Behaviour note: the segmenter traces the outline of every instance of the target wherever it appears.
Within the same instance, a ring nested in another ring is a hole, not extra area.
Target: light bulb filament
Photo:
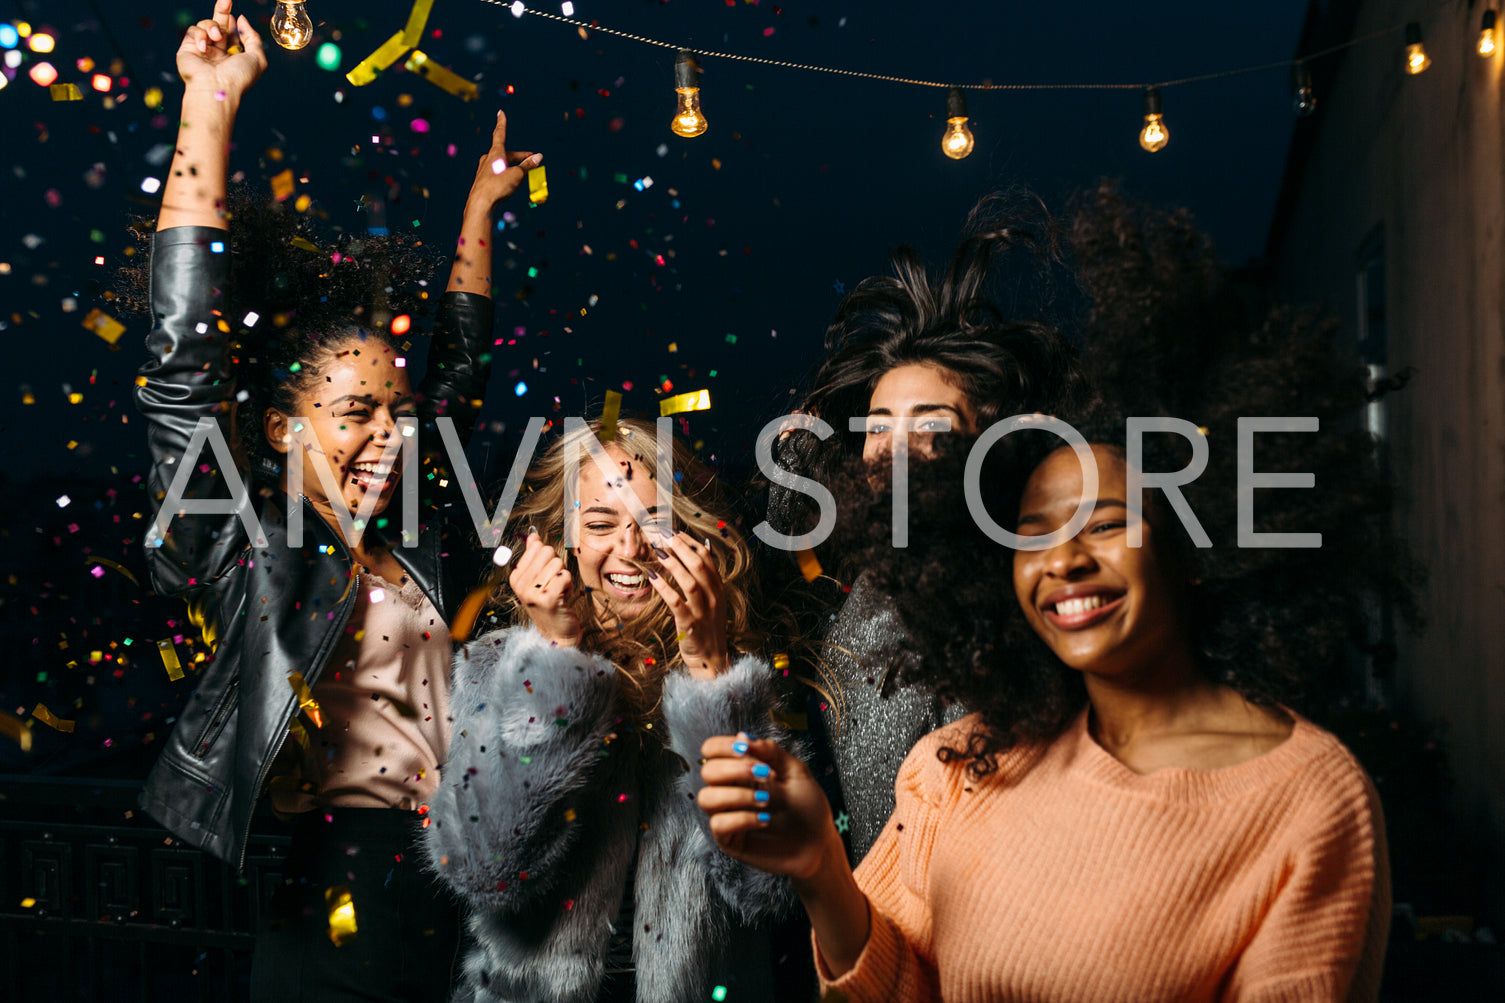
[[[708,122],[699,108],[698,88],[677,88],[678,104],[671,128],[674,133],[683,137],[691,138],[701,135],[708,127]]]
[[[948,118],[947,130],[943,138],[942,148],[945,155],[953,159],[963,159],[973,151],[975,143],[975,137],[967,125],[968,119],[964,117]]]
[[[1163,148],[1168,143],[1169,135],[1161,114],[1148,114],[1145,118],[1145,123],[1140,135],[1140,144],[1146,151],[1156,152]]]
[[[304,7],[304,0],[277,0],[277,5],[271,20],[271,34],[281,47],[291,50],[304,48],[313,38],[313,24]]]

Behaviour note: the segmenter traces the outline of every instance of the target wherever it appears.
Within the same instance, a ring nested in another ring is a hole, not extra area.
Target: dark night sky
[[[481,85],[481,101],[465,104],[397,66],[369,87],[351,88],[341,74],[402,25],[408,5],[308,0],[319,36],[301,53],[268,46],[271,66],[242,108],[232,165],[263,191],[269,176],[291,165],[333,227],[364,228],[373,218],[354,209],[361,195],[384,201],[388,226],[412,226],[442,248],[453,239],[466,186],[496,107],[507,110],[512,146],[546,153],[552,199],[536,209],[515,201],[514,250],[498,260],[499,334],[521,326],[527,334],[500,356],[485,418],[513,426],[528,414],[576,414],[598,407],[604,390],[632,383],[624,407],[656,411],[655,385],[666,375],[678,391],[711,387],[716,409],[691,423],[708,448],[739,451],[765,419],[781,412],[814,359],[839,289],[883,268],[889,246],[913,242],[935,263],[945,259],[974,198],[1000,186],[1029,185],[1053,205],[1101,176],[1121,178],[1131,195],[1190,207],[1232,264],[1260,254],[1291,128],[1286,73],[1277,70],[1171,89],[1164,95],[1171,145],[1153,157],[1138,148],[1138,91],[972,93],[969,106],[978,146],[970,159],[953,163],[940,154],[944,91],[706,58],[701,91],[711,130],[692,141],[671,134],[673,52],[599,34],[583,41],[571,27],[473,0],[439,0],[422,49]],[[86,98],[59,104],[27,78],[31,52],[0,95],[1,257],[0,336],[5,347],[3,468],[13,480],[40,472],[79,477],[140,472],[144,448],[128,392],[146,325],[133,318],[115,351],[80,324],[128,242],[126,214],[143,209],[142,179],[166,171],[148,161],[173,141],[178,26],[210,5],[0,2],[0,18],[55,30],[53,62]],[[1184,1],[974,4],[577,0],[577,16],[663,40],[778,59],[932,79],[1034,83],[1144,82],[1285,59],[1293,53],[1306,0],[1216,5]],[[124,61],[111,110],[74,63]],[[314,51],[339,30],[342,73],[317,68]],[[154,84],[168,92],[163,115],[145,110],[141,95]],[[263,27],[270,5],[249,0],[241,8]],[[643,192],[614,178],[654,180]]]

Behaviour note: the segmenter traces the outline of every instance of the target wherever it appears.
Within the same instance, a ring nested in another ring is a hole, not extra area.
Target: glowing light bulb
[[[1315,113],[1317,105],[1309,69],[1304,61],[1297,61],[1292,70],[1293,110],[1298,116],[1305,117]]]
[[[675,71],[675,85],[678,98],[677,108],[671,124],[672,131],[679,136],[691,138],[701,135],[708,129],[708,123],[699,106],[699,67],[693,55],[686,50],[680,50],[676,58]]]
[[[1153,153],[1162,149],[1168,144],[1169,132],[1164,123],[1160,95],[1157,87],[1146,87],[1144,93],[1144,125],[1139,136],[1140,145],[1145,150]]]
[[[271,34],[281,47],[291,50],[301,49],[311,41],[313,36],[313,24],[304,7],[304,0],[277,0],[277,6],[271,20]]]
[[[1496,10],[1488,9],[1483,13],[1480,32],[1477,43],[1477,51],[1480,56],[1486,58],[1491,56],[1497,51],[1498,45],[1496,38],[1496,23],[1497,19]]]
[[[1412,76],[1422,73],[1431,65],[1431,61],[1424,48],[1421,29],[1418,22],[1411,22],[1406,25],[1405,32],[1405,71]]]
[[[947,128],[941,143],[942,152],[949,158],[958,160],[966,157],[974,150],[975,138],[968,126],[968,117],[964,91],[958,87],[953,87],[948,90],[947,101]]]

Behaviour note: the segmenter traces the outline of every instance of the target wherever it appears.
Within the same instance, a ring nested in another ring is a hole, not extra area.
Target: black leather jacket
[[[254,548],[238,515],[176,515],[160,547],[146,549],[152,580],[158,593],[182,596],[213,653],[148,778],[141,796],[141,806],[180,838],[242,868],[251,819],[265,779],[299,705],[288,674],[299,671],[311,687],[316,681],[361,591],[349,553],[338,535],[304,498],[304,546],[296,551],[287,547],[287,496],[274,485],[248,484],[268,546]],[[157,233],[152,258],[151,301],[155,325],[146,342],[151,358],[140,370],[134,399],[146,419],[153,464],[149,486],[155,498],[163,498],[200,417],[216,419],[229,443],[231,406],[236,396],[228,355],[230,337],[218,328],[231,257],[226,230],[182,226]],[[472,293],[447,293],[441,299],[425,378],[418,390],[421,444],[438,442],[432,419],[444,413],[454,418],[462,443],[468,439],[489,372],[492,301]],[[482,553],[467,520],[450,531],[439,505],[428,505],[416,547],[393,546],[393,555],[449,621],[473,578],[456,577]],[[228,490],[207,447],[200,455],[185,498],[228,498]]]

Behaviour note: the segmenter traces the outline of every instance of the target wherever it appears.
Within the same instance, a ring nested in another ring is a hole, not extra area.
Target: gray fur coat
[[[456,1003],[592,1003],[597,993],[630,866],[635,863],[632,950],[640,1003],[704,1003],[721,984],[735,1001],[770,1001],[772,961],[762,923],[793,906],[789,883],[746,867],[720,852],[697,805],[699,747],[707,736],[742,732],[780,738],[768,714],[776,706],[772,672],[765,662],[746,655],[715,680],[699,680],[680,672],[666,679],[662,710],[670,754],[618,734],[616,667],[601,657],[552,645],[530,627],[494,631],[467,645],[456,656],[451,705],[453,736],[439,791],[432,797],[424,844],[428,866],[463,899],[470,935],[455,996]]]

